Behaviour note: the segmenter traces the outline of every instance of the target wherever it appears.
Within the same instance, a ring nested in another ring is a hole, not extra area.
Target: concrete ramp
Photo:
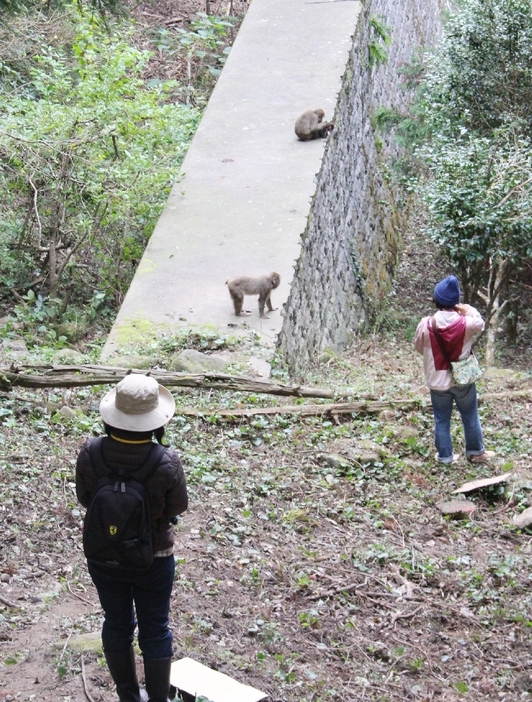
[[[183,164],[181,181],[174,186],[110,333],[102,355],[105,359],[134,342],[182,327],[214,326],[224,334],[239,328],[258,330],[265,344],[274,341],[282,326],[281,307],[287,298],[295,264],[299,254],[299,240],[306,223],[326,140],[299,142],[294,133],[294,122],[304,110],[322,108],[327,119],[332,119],[360,8],[357,0],[253,0]],[[280,308],[267,319],[259,319],[257,298],[247,298],[245,308],[253,310],[251,317],[235,317],[225,281],[234,275],[260,275],[276,270],[282,277],[281,286],[271,294],[274,307]]]

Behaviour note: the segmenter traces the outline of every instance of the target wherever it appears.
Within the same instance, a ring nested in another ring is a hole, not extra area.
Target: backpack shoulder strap
[[[153,443],[144,461],[135,471],[127,472],[116,471],[110,468],[104,459],[103,450],[103,444],[105,437],[97,437],[90,442],[89,447],[89,454],[98,479],[108,475],[115,475],[119,477],[132,477],[140,483],[144,483],[153,473],[160,463],[166,451],[165,447],[157,443]]]
[[[103,443],[104,437],[97,437],[90,442],[89,447],[89,455],[97,476],[100,478],[107,475],[112,472],[106,463],[103,456]]]
[[[161,462],[166,452],[166,447],[154,442],[150,448],[150,450],[143,464],[133,472],[131,474],[137,481],[143,484],[149,479]]]

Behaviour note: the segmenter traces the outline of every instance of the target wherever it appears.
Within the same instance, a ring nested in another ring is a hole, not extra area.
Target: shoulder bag
[[[450,367],[451,377],[455,386],[462,387],[471,385],[482,377],[483,373],[476,357],[472,352],[467,358],[455,361],[451,361],[444,346],[443,340],[437,329],[434,318],[432,318],[432,330],[443,354]]]

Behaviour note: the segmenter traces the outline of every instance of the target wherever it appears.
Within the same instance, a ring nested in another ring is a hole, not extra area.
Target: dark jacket
[[[154,551],[164,551],[171,548],[174,542],[174,531],[170,519],[184,512],[188,505],[186,482],[179,456],[175,450],[168,448],[160,463],[144,485],[148,496],[152,526],[156,534],[154,544]],[[136,470],[144,461],[150,449],[150,443],[128,444],[106,437],[103,441],[103,455],[106,463],[111,469]],[[78,456],[76,466],[76,494],[81,505],[88,507],[97,479],[88,449],[91,440],[87,440]]]

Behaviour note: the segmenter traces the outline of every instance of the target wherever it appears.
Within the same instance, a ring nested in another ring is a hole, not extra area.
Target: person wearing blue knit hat
[[[451,431],[451,416],[454,403],[461,416],[464,432],[466,457],[472,463],[483,463],[494,457],[494,452],[486,450],[483,443],[483,436],[478,413],[477,395],[475,383],[461,387],[454,385],[451,375],[449,361],[465,359],[471,354],[473,342],[484,329],[484,322],[479,312],[472,305],[460,304],[461,291],[458,279],[451,275],[438,282],[434,289],[433,300],[437,310],[434,315],[426,316],[419,322],[416,332],[414,345],[416,350],[423,355],[426,383],[430,390],[435,425],[434,434],[437,451],[436,460],[441,463],[450,464],[459,458],[459,454],[453,454]]]
[[[454,276],[448,276],[437,284],[434,289],[434,294],[433,298],[435,303],[443,308],[451,309],[460,303],[460,289],[458,279]]]

